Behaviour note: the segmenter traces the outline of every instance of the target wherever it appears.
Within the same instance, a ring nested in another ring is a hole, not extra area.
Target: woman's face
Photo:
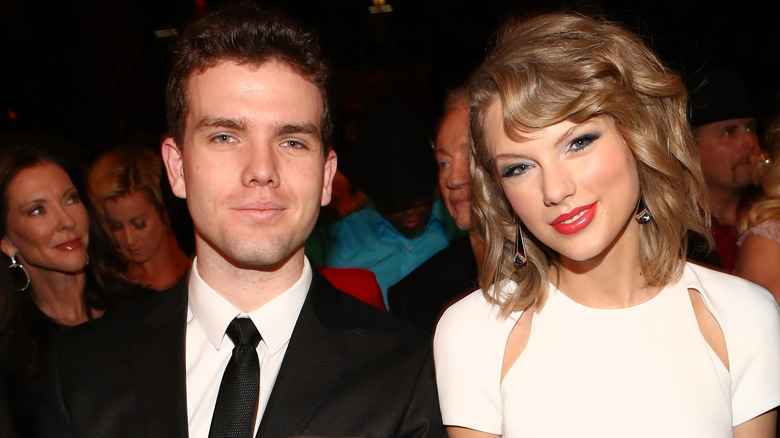
[[[7,188],[7,198],[8,206],[6,235],[2,238],[2,251],[9,256],[14,256],[33,274],[35,270],[54,271],[71,274],[82,271],[87,262],[88,231],[89,223],[88,215],[76,189],[66,172],[59,166],[53,163],[45,163],[24,169],[13,178]]]
[[[611,252],[614,247],[619,246],[635,253],[638,240],[639,224],[632,219],[639,195],[639,182],[634,160],[624,140],[609,117],[594,117],[580,124],[564,121],[535,132],[526,141],[515,142],[504,133],[500,104],[495,101],[487,110],[485,132],[488,147],[493,158],[500,183],[514,211],[527,229],[544,244],[559,254],[563,264],[568,260],[577,262],[590,260]]]
[[[142,191],[137,190],[128,195],[106,200],[104,206],[108,227],[123,253],[131,261],[137,263],[145,263],[158,253],[165,241],[167,235],[161,218],[158,212]]]

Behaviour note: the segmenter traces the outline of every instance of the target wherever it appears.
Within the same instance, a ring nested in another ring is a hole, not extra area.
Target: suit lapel
[[[131,336],[130,347],[130,356],[133,361],[132,367],[134,371],[135,391],[145,426],[147,436],[164,438],[188,437],[186,401],[185,349],[185,341],[187,306],[187,276],[179,284],[169,291],[162,293],[161,299],[147,315],[143,316]]]
[[[360,343],[365,331],[349,327],[346,312],[338,291],[315,270],[313,281],[297,322],[258,431],[257,437],[275,437],[301,435],[319,407],[345,370],[349,358]]]

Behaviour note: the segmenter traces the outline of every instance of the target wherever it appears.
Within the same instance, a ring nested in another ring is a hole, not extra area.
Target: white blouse
[[[450,307],[443,315],[436,330],[434,350],[442,414],[446,425],[460,426],[507,437],[732,437],[732,427],[780,405],[780,310],[772,295],[759,287],[739,278],[688,264],[682,278],[645,303],[624,309],[597,309],[579,305],[551,286],[546,306],[534,316],[526,348],[501,382],[502,359],[508,335],[522,312],[515,312],[506,318],[477,291]],[[723,329],[730,363],[730,373],[711,349],[699,329],[687,289],[699,290],[705,304]]]

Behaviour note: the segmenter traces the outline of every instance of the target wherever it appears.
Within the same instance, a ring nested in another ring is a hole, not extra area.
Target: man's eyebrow
[[[301,134],[306,134],[318,137],[320,135],[320,131],[318,127],[312,123],[305,122],[301,123],[288,123],[280,125],[276,127],[276,135]]]
[[[194,129],[211,128],[224,128],[238,130],[245,130],[247,126],[246,120],[242,118],[238,119],[225,117],[209,116],[203,116],[196,125]]]

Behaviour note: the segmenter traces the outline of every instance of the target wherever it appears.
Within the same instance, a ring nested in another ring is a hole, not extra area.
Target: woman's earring
[[[17,262],[15,256],[11,256],[11,264],[8,268],[9,272],[12,279],[16,284],[23,283],[25,284],[21,287],[15,287],[15,290],[21,292],[25,291],[29,287],[31,282],[29,274],[26,270],[23,265]]]
[[[635,220],[641,224],[649,223],[653,216],[645,206],[643,195],[642,194],[637,204],[637,208],[634,210],[639,212],[635,214]]]
[[[514,221],[516,225],[516,238],[515,247],[514,264],[519,266],[524,264],[527,260],[524,243],[520,220],[515,215]]]

